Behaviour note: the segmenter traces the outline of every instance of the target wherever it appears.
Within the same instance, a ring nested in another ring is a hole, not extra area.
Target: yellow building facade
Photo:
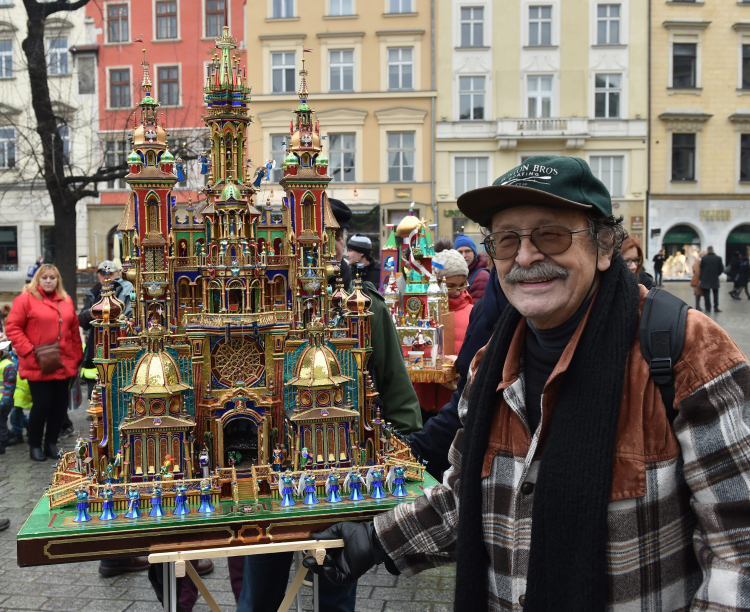
[[[750,3],[652,2],[652,17],[650,178],[648,223],[650,256],[663,248],[668,256],[686,255],[689,265],[694,252],[712,245],[725,260],[736,251],[744,254],[750,243],[750,89]],[[690,273],[681,269],[671,270],[664,275],[684,276]]]
[[[584,157],[612,193],[615,213],[623,216],[628,232],[643,239],[646,189],[648,32],[646,26],[647,0],[438,0],[437,18],[436,197],[438,205],[438,235],[454,237],[462,228],[478,242],[482,233],[458,212],[455,199],[466,190],[486,185],[530,156],[548,154]]]
[[[354,212],[351,231],[369,236],[378,250],[387,238],[387,224],[396,224],[407,214],[412,201],[417,215],[433,221],[432,146],[432,106],[434,102],[431,3],[425,0],[322,0],[310,3],[299,0],[249,0],[247,4],[247,80],[252,86],[251,112],[255,119],[248,129],[248,151],[254,168],[271,160],[277,161],[269,181],[263,181],[260,197],[280,204],[283,191],[278,185],[292,111],[297,105],[298,74],[304,52],[311,103],[321,129],[333,179],[327,194],[345,202]]]

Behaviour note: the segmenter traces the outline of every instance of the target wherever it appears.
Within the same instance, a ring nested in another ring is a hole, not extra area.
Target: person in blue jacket
[[[484,295],[473,307],[464,342],[455,364],[459,377],[456,391],[452,393],[451,400],[436,415],[425,423],[423,429],[412,433],[409,438],[413,454],[421,459],[427,461],[426,469],[437,481],[442,481],[443,472],[449,468],[448,453],[457,431],[462,427],[458,416],[458,403],[466,383],[470,362],[478,351],[489,342],[494,328],[508,302],[500,286],[496,271],[493,267],[486,286]]]

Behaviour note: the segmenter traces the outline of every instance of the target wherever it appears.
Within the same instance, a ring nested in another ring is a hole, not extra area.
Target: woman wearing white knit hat
[[[469,269],[463,256],[456,250],[448,249],[440,252],[433,259],[433,263],[440,264],[432,266],[440,280],[444,281],[448,290],[449,304],[449,311],[454,314],[454,325],[455,347],[445,347],[446,354],[458,355],[462,345],[469,322],[473,301],[467,290]],[[422,409],[423,421],[427,420],[450,401],[452,390],[438,383],[415,383],[414,386]]]

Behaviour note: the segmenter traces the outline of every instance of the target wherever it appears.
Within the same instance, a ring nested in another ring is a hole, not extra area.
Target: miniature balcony
[[[201,267],[206,265],[206,256],[192,256],[190,257],[177,257],[175,260],[175,267],[182,268],[197,267]]]
[[[272,311],[257,313],[196,313],[192,314],[186,313],[183,316],[183,327],[223,327],[228,323],[234,326],[251,326],[255,323],[262,325],[284,324],[293,322],[293,316],[291,311],[283,310]]]

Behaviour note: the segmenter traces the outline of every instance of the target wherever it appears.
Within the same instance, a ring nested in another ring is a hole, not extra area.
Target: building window
[[[295,52],[276,52],[271,54],[272,93],[293,93],[295,90],[295,65],[296,61]]]
[[[680,89],[696,88],[697,63],[697,45],[694,43],[675,43],[673,46],[673,78],[672,87]]]
[[[110,169],[120,167],[125,171],[126,169],[126,159],[128,152],[128,142],[116,142],[108,141],[105,145],[104,157],[106,168]],[[107,189],[125,189],[127,186],[123,178],[119,178],[107,182]]]
[[[353,4],[353,0],[330,0],[330,15],[336,16],[354,15]]]
[[[68,47],[67,38],[56,38],[48,40],[48,75],[65,75],[69,74],[68,69]]]
[[[15,128],[11,127],[0,128],[0,168],[5,169],[15,168],[16,159],[16,141]]]
[[[278,183],[283,177],[283,172],[282,165],[286,156],[286,135],[280,134],[282,135],[271,135],[271,158],[276,162],[270,180],[271,182]]]
[[[696,137],[695,133],[689,134],[672,133],[672,181],[691,181],[695,180],[695,149]]]
[[[740,153],[740,181],[750,181],[750,134],[741,134]]]
[[[463,76],[459,78],[459,98],[460,114],[459,118],[462,120],[484,120],[485,111],[485,76]]]
[[[330,142],[329,147],[329,172],[335,182],[355,182],[355,148],[356,138],[355,134],[346,133],[344,134],[330,134],[329,137]]]
[[[597,74],[595,77],[595,117],[600,118],[616,118],[620,117],[621,79],[621,75],[617,74]]]
[[[484,16],[482,7],[462,7],[460,12],[461,18],[461,47],[481,47],[484,45],[483,40],[483,22]]]
[[[350,49],[344,50],[333,50],[329,51],[329,86],[331,92],[350,92],[354,90],[354,50]]]
[[[592,156],[590,159],[590,166],[593,173],[605,186],[612,197],[624,197],[623,178],[623,156]]]
[[[0,41],[0,78],[13,78],[13,54],[12,41]]]
[[[413,90],[413,47],[406,47],[404,48],[388,48],[388,90]]]
[[[597,44],[602,45],[613,44],[620,44],[620,4],[599,4],[597,7]]]
[[[272,17],[277,19],[294,17],[294,0],[273,0],[272,9]]]
[[[63,154],[63,158],[65,165],[70,165],[71,155],[71,136],[70,138],[71,133],[70,126],[66,125],[58,125],[58,131],[62,144]]]
[[[742,45],[742,89],[750,89],[750,45]]]
[[[455,157],[455,197],[458,197],[464,193],[471,190],[488,185],[488,157]]]
[[[94,94],[96,91],[96,61],[94,56],[90,55],[83,56],[79,55],[77,59],[78,65],[78,91],[79,95],[84,94]]]
[[[389,13],[409,13],[413,12],[413,0],[389,0]]]
[[[179,104],[179,70],[177,66],[158,67],[158,100],[162,105],[169,106],[175,106]]]
[[[7,271],[14,271],[18,269],[18,254],[17,227],[13,226],[4,226],[0,228],[0,270]]]
[[[527,76],[528,118],[542,118],[551,117],[552,109],[552,76]]]
[[[221,36],[223,28],[225,24],[225,0],[206,0],[206,37],[217,37]]]
[[[108,33],[108,42],[113,43],[120,43],[129,41],[128,12],[128,4],[108,4],[107,9]]]
[[[156,4],[157,12],[157,39],[168,39],[177,38],[177,10],[175,1],[163,1]]]
[[[550,46],[552,43],[551,35],[552,23],[552,6],[529,6],[529,46]]]
[[[121,108],[131,106],[130,95],[130,73],[129,69],[113,69],[109,71],[110,79],[110,108]]]
[[[415,154],[415,132],[389,132],[387,136],[388,180],[392,182],[401,181],[414,181]]]

